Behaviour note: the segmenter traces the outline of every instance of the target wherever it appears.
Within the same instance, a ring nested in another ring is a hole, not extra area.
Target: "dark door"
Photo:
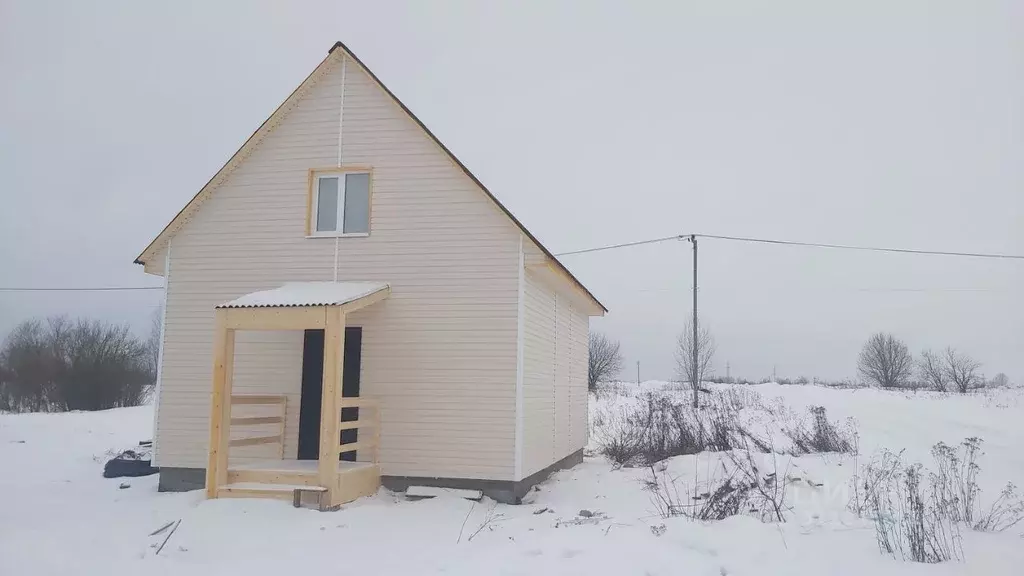
[[[361,334],[361,327],[346,327],[344,345],[344,359],[342,379],[342,397],[358,397],[360,390]],[[341,421],[346,422],[358,420],[359,408],[341,408]],[[340,439],[342,443],[356,442],[358,435],[358,429],[342,430]],[[342,452],[339,459],[349,461],[356,461],[356,451]]]
[[[324,330],[306,330],[304,336],[298,446],[298,460],[317,460],[319,455],[319,442],[322,384]],[[361,348],[361,327],[346,327],[344,350],[344,365],[342,377],[342,396],[347,397],[359,396],[359,383]],[[351,421],[358,419],[358,408],[343,408],[341,414],[341,421]],[[340,441],[344,443],[356,441],[357,437],[357,430],[342,430]],[[341,460],[355,461],[356,451],[341,454]]]

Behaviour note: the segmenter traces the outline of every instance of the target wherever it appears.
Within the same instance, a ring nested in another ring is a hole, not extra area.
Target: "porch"
[[[376,492],[380,484],[378,450],[380,435],[380,406],[373,399],[362,396],[344,397],[341,384],[345,358],[346,315],[387,298],[391,288],[385,283],[357,282],[311,282],[288,284],[277,289],[252,293],[215,308],[214,360],[210,420],[209,454],[206,475],[206,497],[265,497],[291,499],[296,490],[321,493],[321,504],[332,507]],[[232,394],[235,333],[240,330],[323,330],[323,351],[319,414],[319,451],[315,460],[287,459],[284,450],[287,397],[283,394]],[[231,462],[231,448],[271,444],[278,458],[263,458],[242,462]],[[347,440],[344,433],[358,436],[357,441]],[[239,413],[232,413],[235,406],[243,407]],[[342,454],[353,456],[351,460],[342,458]]]

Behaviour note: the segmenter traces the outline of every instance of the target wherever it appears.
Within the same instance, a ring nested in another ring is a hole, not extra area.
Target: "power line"
[[[1012,259],[1024,260],[1024,255],[1018,255],[991,253],[957,252],[895,248],[853,245],[847,245],[806,242],[718,235],[698,234],[697,236],[701,237],[744,242],[811,247],[866,251],[897,253],[981,258]]]
[[[696,237],[743,242],[863,251],[909,254],[998,259],[1024,260],[1024,255],[992,253],[966,252],[942,251],[824,243],[706,234],[680,234],[670,236],[559,253],[554,256],[561,257],[657,243],[674,240],[688,240],[692,237]],[[0,292],[101,292],[163,290],[163,286],[118,286],[114,287],[0,287]]]
[[[703,234],[682,234],[671,236],[573,251],[556,254],[556,256],[567,256],[615,249],[662,242],[670,240],[688,240],[690,236],[742,242],[837,249],[922,255],[930,255],[979,258],[1024,260],[1024,255],[992,253],[941,251],[855,245],[821,243],[734,236]]]
[[[672,240],[689,240],[690,234],[683,235],[676,235],[660,238],[639,241],[613,245],[592,248],[555,254],[556,257],[587,253],[614,249],[662,242]]]
[[[0,287],[0,292],[78,292],[89,291],[96,292],[119,291],[163,290],[163,286],[121,286],[119,287]]]

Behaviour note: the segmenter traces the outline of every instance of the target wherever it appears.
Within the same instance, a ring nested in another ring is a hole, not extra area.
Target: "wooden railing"
[[[270,424],[277,424],[277,433],[273,435],[253,436],[230,439],[229,447],[239,447],[277,443],[279,447],[279,457],[284,458],[284,443],[287,399],[285,395],[238,394],[230,396],[231,407],[242,405],[255,405],[266,406],[273,412],[269,415],[238,417],[231,416],[230,421],[230,426],[262,426]]]
[[[368,435],[364,433],[358,434],[359,438],[355,442],[341,443],[339,452],[343,453],[362,450],[372,452],[371,461],[375,464],[379,462],[380,420],[380,412],[379,403],[373,399],[362,397],[344,397],[341,401],[341,408],[359,408],[359,413],[356,420],[350,421],[340,421],[339,430],[355,429],[360,430],[371,429],[372,433]]]

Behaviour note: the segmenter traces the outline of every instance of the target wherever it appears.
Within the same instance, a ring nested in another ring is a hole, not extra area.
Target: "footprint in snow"
[[[568,559],[573,558],[577,556],[583,552],[582,550],[574,549],[567,549],[563,550],[561,554],[562,558]]]

